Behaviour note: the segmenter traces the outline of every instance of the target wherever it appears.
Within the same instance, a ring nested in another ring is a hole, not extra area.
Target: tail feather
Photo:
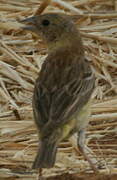
[[[40,143],[38,152],[32,167],[33,169],[40,168],[50,168],[54,166],[55,162],[57,149],[57,145],[54,143],[48,144],[47,139],[45,142],[45,140]]]

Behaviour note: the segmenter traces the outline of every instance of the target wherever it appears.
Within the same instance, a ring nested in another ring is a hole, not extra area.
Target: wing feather
[[[36,82],[33,100],[33,106],[35,118],[36,123],[37,123],[39,128],[44,130],[45,128],[45,136],[56,128],[63,125],[64,124],[72,117],[74,113],[79,112],[83,106],[87,103],[91,95],[94,88],[94,76],[88,63],[86,60],[82,60],[83,62],[79,60],[75,63],[68,66],[64,67],[64,71],[60,68],[61,64],[59,59],[59,66],[56,62],[52,63],[46,61],[42,68],[42,70],[39,77]],[[46,76],[47,79],[45,79]],[[49,129],[49,131],[46,130]],[[43,79],[44,76],[44,80]]]

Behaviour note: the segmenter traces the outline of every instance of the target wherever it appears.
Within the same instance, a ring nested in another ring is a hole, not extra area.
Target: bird
[[[32,104],[35,124],[36,124],[38,135],[39,133],[39,145],[35,159],[32,167],[33,169],[42,168],[51,168],[55,165],[57,151],[59,143],[64,140],[70,137],[76,133],[77,135],[77,146],[81,152],[88,161],[90,165],[95,172],[97,171],[97,166],[95,161],[90,158],[89,154],[90,150],[88,148],[85,144],[85,133],[90,119],[91,109],[91,96],[93,92],[95,85],[95,77],[88,60],[86,59],[82,39],[79,31],[71,16],[61,13],[44,13],[46,14],[36,15],[24,19],[23,23],[25,23],[24,29],[36,34],[38,38],[42,38],[46,42],[48,49],[48,54],[42,66],[37,78],[35,82],[33,96]]]

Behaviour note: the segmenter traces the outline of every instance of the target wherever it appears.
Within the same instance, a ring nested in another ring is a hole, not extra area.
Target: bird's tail
[[[40,143],[38,152],[32,167],[33,169],[40,168],[50,168],[54,166],[56,157],[57,147],[56,143],[48,143],[47,140],[42,140],[44,141],[40,141],[42,142]]]

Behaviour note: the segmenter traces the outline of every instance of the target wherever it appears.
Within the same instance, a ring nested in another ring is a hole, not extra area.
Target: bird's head
[[[59,41],[65,41],[67,39],[75,39],[76,37],[76,33],[78,36],[78,32],[77,29],[75,25],[70,17],[70,16],[58,13],[48,13],[50,14],[45,14],[41,15],[33,16],[23,20],[22,22],[27,24],[22,28],[31,31],[37,34],[37,35],[41,35],[47,43],[53,43]]]

